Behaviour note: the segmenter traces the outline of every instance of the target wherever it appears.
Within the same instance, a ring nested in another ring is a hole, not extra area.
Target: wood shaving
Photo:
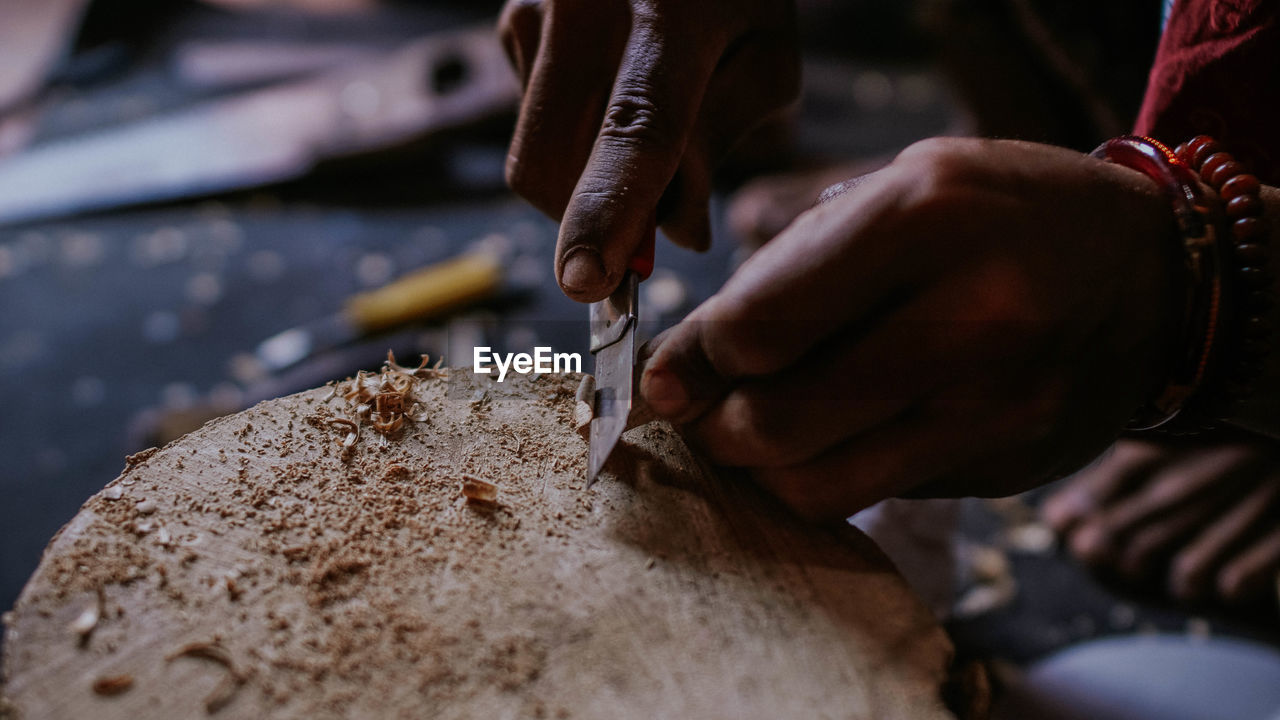
[[[497,504],[498,489],[496,484],[471,475],[463,475],[461,489],[462,494],[469,503]]]
[[[385,468],[379,479],[382,482],[401,482],[413,480],[413,473],[406,467],[400,464],[392,463]]]
[[[334,418],[332,423],[345,422],[351,428],[343,443],[344,447],[352,448],[358,440],[360,428],[366,423],[386,441],[400,435],[407,422],[425,423],[430,419],[420,397],[416,395],[419,380],[437,378],[446,375],[446,371],[440,369],[438,361],[434,367],[427,367],[429,359],[424,353],[417,368],[409,368],[398,364],[390,349],[381,371],[377,373],[360,372],[355,376],[336,384],[333,391],[326,399],[341,396],[354,419]]]
[[[591,422],[594,418],[595,380],[593,376],[588,374],[583,376],[575,395],[574,418],[574,426],[577,433],[585,440],[589,439]]]
[[[159,451],[160,448],[152,447],[133,454],[126,457],[126,473],[145,462]]]
[[[228,574],[223,578],[226,591],[230,600],[234,602],[239,599],[243,592],[243,588],[237,583],[236,578],[232,575]]]
[[[105,604],[105,594],[100,585],[96,590],[96,599],[94,603],[83,610],[69,626],[69,630],[77,637],[81,646],[86,645],[102,616]]]
[[[134,683],[134,679],[132,675],[128,674],[118,674],[120,675],[103,676],[98,678],[93,682],[92,687],[93,692],[99,695],[108,696],[113,696],[121,694],[131,689]]]
[[[83,642],[90,636],[97,624],[100,618],[99,603],[94,603],[81,612],[81,613],[69,626],[69,630]]]
[[[181,657],[188,657],[208,660],[223,666],[227,672],[223,679],[204,700],[206,712],[213,714],[224,708],[234,697],[239,688],[248,678],[236,669],[227,651],[217,643],[205,642],[192,642],[165,656],[166,661],[172,661]]]

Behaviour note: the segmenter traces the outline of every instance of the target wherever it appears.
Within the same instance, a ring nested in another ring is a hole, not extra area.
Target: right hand
[[[799,68],[793,0],[508,0],[499,23],[502,41],[526,91],[505,168],[510,186],[539,209],[562,222],[556,253],[555,275],[566,295],[586,303],[605,298],[620,282],[627,264],[655,217],[668,238],[683,246],[703,250],[711,243],[708,210],[712,171],[737,141],[767,116],[790,103],[799,92]]]

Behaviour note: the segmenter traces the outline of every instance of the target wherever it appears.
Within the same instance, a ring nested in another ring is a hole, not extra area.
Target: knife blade
[[[638,252],[628,264],[628,269],[620,285],[608,298],[591,304],[589,310],[591,352],[595,357],[595,374],[596,386],[592,421],[590,425],[588,488],[593,485],[625,429],[633,402],[636,349],[635,340],[639,317],[639,283],[651,274],[654,262],[654,231],[649,229]]]

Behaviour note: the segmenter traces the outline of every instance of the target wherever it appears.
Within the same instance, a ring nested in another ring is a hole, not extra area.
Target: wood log
[[[576,376],[512,377],[501,383],[460,370],[418,372],[401,405],[382,406],[385,435],[370,427],[380,412],[327,387],[275,400],[220,419],[162,449],[140,453],[54,537],[6,623],[3,694],[10,714],[21,718],[180,718],[347,717],[374,718],[947,718],[941,695],[952,653],[948,638],[875,546],[852,527],[816,528],[795,520],[747,482],[710,472],[667,425],[655,422],[628,431],[599,482],[585,490],[586,442],[576,433]],[[464,475],[478,482],[496,485],[492,503],[463,494]]]

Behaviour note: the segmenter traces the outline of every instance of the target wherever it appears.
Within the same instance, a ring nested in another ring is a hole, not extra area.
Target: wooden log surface
[[[573,430],[577,376],[510,377],[502,384],[460,368],[415,378],[400,431],[385,438],[364,423],[356,440],[345,421],[361,411],[330,388],[299,393],[215,421],[163,449],[140,453],[57,534],[6,621],[3,694],[9,715],[21,718],[180,718],[345,717],[378,718],[947,718],[941,695],[951,656],[949,640],[872,542],[850,527],[817,529],[797,522],[748,484],[712,474],[662,422],[630,429],[599,482],[585,490],[586,442]],[[497,484],[496,503],[472,502],[461,494],[464,474]]]

